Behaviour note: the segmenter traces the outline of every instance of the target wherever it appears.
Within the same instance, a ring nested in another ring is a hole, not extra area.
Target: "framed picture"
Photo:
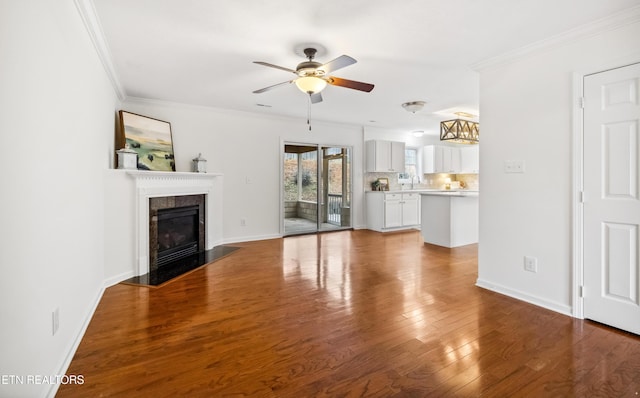
[[[169,122],[162,121],[152,118],[120,110],[119,113],[119,126],[120,130],[118,144],[122,147],[126,145],[138,154],[138,161],[137,168],[141,170],[166,171],[175,171],[175,161],[172,142],[171,127]]]
[[[381,191],[385,191],[389,190],[389,182],[388,178],[378,178],[378,180],[380,188]]]

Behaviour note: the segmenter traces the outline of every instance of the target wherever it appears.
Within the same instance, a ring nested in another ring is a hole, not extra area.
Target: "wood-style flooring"
[[[66,374],[84,375],[84,385],[61,385],[57,397],[479,397],[637,397],[640,392],[640,337],[587,321],[578,320],[476,287],[477,269],[477,245],[451,249],[423,244],[419,232],[384,234],[368,231],[344,231],[236,244],[242,248],[227,257],[156,289],[120,284],[107,289]]]

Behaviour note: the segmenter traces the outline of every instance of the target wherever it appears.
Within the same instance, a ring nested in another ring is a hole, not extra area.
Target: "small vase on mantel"
[[[201,153],[200,152],[197,158],[192,159],[193,163],[193,172],[200,173],[206,173],[206,164],[207,160],[203,158]]]
[[[116,151],[118,158],[118,169],[133,170],[137,170],[137,165],[138,155],[134,150],[130,149],[129,144],[125,144],[124,148]]]

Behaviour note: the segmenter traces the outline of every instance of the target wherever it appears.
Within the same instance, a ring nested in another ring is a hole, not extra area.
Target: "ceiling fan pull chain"
[[[311,114],[311,94],[309,94],[308,107],[308,114],[307,123],[309,127],[309,131],[312,131],[310,122]]]

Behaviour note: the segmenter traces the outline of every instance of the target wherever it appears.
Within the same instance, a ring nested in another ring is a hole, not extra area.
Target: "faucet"
[[[418,179],[418,183],[419,182],[419,178],[415,176],[412,175],[411,178],[411,187],[412,191],[414,188],[414,178]]]

